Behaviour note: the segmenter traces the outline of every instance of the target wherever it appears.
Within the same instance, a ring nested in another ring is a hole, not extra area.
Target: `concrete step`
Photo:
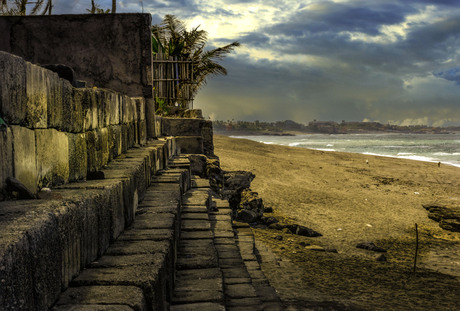
[[[249,226],[240,224],[234,227],[232,221],[232,212],[226,200],[212,199],[211,205],[206,197],[210,194],[209,187],[204,186],[205,182],[195,176],[192,180],[192,185],[196,185],[183,196],[185,203],[181,215],[182,219],[181,234],[178,252],[178,261],[176,265],[176,285],[170,310],[224,310],[284,310],[275,290],[269,284],[262,271],[255,255],[254,237]]]

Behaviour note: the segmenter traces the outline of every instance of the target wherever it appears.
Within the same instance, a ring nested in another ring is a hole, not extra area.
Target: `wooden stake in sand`
[[[418,226],[416,222],[415,224],[416,240],[416,246],[415,251],[414,262],[413,273],[417,272],[416,271],[416,267],[418,251],[419,244],[418,239]]]

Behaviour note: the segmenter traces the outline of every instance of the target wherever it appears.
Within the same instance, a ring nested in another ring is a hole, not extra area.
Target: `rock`
[[[267,217],[263,216],[262,215],[261,220],[264,224],[268,226],[272,224],[278,223],[279,221],[274,217]]]
[[[460,207],[454,205],[450,206],[435,203],[433,204],[423,205],[423,207],[429,211],[428,217],[438,222],[440,227],[445,230],[456,232],[460,232]]]
[[[359,248],[373,251],[378,252],[386,252],[386,250],[382,248],[375,245],[374,243],[370,242],[364,242],[356,245],[357,248]]]
[[[298,225],[296,229],[295,234],[298,235],[310,237],[317,237],[322,236],[322,234],[304,226],[302,226]]]
[[[224,185],[225,189],[236,190],[242,190],[250,187],[250,185],[255,176],[253,173],[246,171],[230,171],[228,172],[224,172]]]
[[[274,238],[275,239],[281,241],[283,240],[283,236],[279,235]]]
[[[293,224],[288,224],[290,225],[285,225],[285,228],[289,229],[290,233],[295,234],[296,234],[297,230],[297,225]]]
[[[287,228],[283,228],[282,231],[284,233],[289,234],[293,233]]]
[[[17,198],[20,199],[36,199],[35,195],[31,192],[20,181],[13,177],[8,177],[6,180],[7,188],[8,186],[8,191],[13,192],[17,192],[18,194]]]
[[[250,191],[252,190],[248,188],[246,188],[241,192],[241,196],[240,207],[241,208],[252,210],[259,212],[263,212],[264,209],[263,204],[263,200],[259,197],[257,192]]]
[[[250,223],[256,222],[258,218],[258,217],[257,213],[251,210],[243,209],[237,212],[237,220],[240,221]]]
[[[267,229],[267,226],[263,224],[257,223],[253,223],[255,224],[251,224],[251,227],[258,229]]]
[[[451,231],[456,232],[460,232],[460,220],[458,219],[444,219],[440,221],[439,225],[442,229]]]
[[[264,207],[264,213],[273,213],[273,208],[271,207]]]
[[[376,261],[387,261],[387,259],[385,255],[383,254],[380,255],[376,257]]]

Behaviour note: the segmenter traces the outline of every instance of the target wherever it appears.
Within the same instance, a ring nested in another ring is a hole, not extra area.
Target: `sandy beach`
[[[271,145],[266,145],[252,141],[214,135],[215,153],[220,157],[221,167],[225,170],[245,170],[253,172],[256,176],[251,185],[252,190],[258,192],[266,207],[273,207],[273,216],[284,222],[306,226],[321,233],[321,237],[309,238],[271,229],[254,229],[256,239],[288,264],[281,266],[265,262],[261,267],[285,303],[295,310],[309,309],[324,310],[456,310],[460,304],[460,233],[440,229],[438,222],[428,218],[428,211],[421,205],[433,203],[459,208],[460,204],[460,168],[441,164],[390,158],[365,155],[311,150],[300,148]],[[382,253],[356,248],[357,243],[370,242],[385,249],[386,261],[376,261]],[[416,274],[412,273],[416,241],[415,223],[418,227],[419,241],[419,251]],[[329,251],[314,251],[315,248]],[[311,306],[323,305],[320,309]]]

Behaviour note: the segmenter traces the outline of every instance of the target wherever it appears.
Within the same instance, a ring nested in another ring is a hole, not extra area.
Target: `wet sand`
[[[261,144],[256,142],[214,135],[215,153],[219,156],[223,170],[249,170],[257,176],[250,187],[263,198],[265,206],[274,208],[273,216],[287,223],[294,223],[306,226],[321,233],[323,237],[307,238],[268,229],[254,229],[257,239],[278,255],[291,263],[288,269],[297,271],[283,271],[283,267],[266,264],[265,271],[270,280],[287,303],[301,311],[302,303],[323,302],[330,303],[330,310],[341,309],[363,309],[367,310],[386,309],[453,310],[460,306],[460,234],[441,229],[436,221],[430,220],[421,204],[438,203],[460,207],[460,168],[451,166],[424,162],[356,154],[318,151],[300,148]],[[385,249],[387,261],[376,261],[380,253],[356,248],[359,242],[372,242]],[[420,247],[416,274],[412,274],[415,248],[415,224],[418,225]],[[336,249],[338,253],[311,251],[312,245],[328,249]]]

